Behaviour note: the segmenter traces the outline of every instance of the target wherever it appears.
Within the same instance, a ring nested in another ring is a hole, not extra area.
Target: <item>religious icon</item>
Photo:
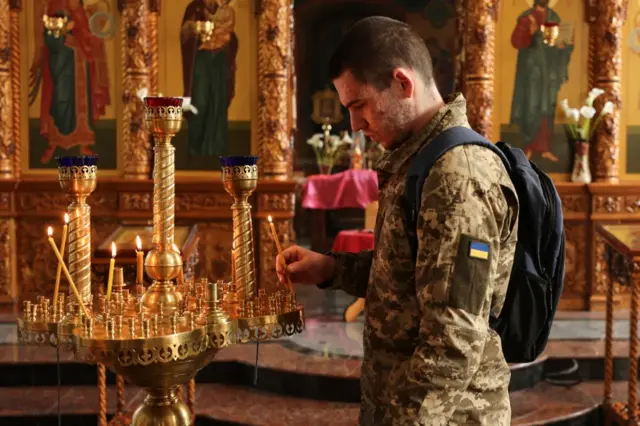
[[[515,82],[511,108],[511,124],[517,124],[524,142],[524,151],[529,159],[535,154],[554,162],[560,161],[552,152],[551,144],[555,123],[555,116],[558,93],[561,87],[568,79],[568,65],[574,48],[573,25],[562,22],[559,15],[552,9],[557,0],[529,0],[531,7],[519,16],[511,37],[512,46],[518,50]]]
[[[235,93],[236,56],[238,49],[238,39],[235,33],[235,13],[229,0],[192,0],[186,7],[182,22],[181,39],[184,97],[191,97],[191,103],[199,113],[185,115],[188,121],[188,152],[191,157],[204,156],[218,156],[227,153],[228,127],[228,110]]]
[[[105,114],[106,107],[110,105],[109,80],[105,47],[103,37],[109,34],[104,30],[114,23],[111,15],[105,13],[103,1],[63,0],[34,0],[35,37],[35,53],[30,70],[29,93],[29,105],[33,104],[41,87],[39,132],[49,144],[39,160],[43,164],[48,163],[54,155],[57,147],[66,150],[79,146],[81,155],[95,155],[90,147],[95,143],[95,125],[97,120]]]

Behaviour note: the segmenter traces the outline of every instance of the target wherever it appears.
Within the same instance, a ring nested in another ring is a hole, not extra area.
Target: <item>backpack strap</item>
[[[418,246],[417,237],[417,218],[421,203],[422,188],[431,168],[441,156],[451,149],[457,146],[470,144],[484,146],[499,155],[508,171],[510,170],[509,162],[501,149],[478,133],[468,127],[456,126],[443,131],[416,154],[411,163],[407,173],[404,196],[405,200],[406,230],[414,262],[416,259]]]

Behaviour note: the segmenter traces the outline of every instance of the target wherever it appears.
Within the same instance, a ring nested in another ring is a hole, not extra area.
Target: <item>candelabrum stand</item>
[[[51,309],[47,297],[39,295],[37,303],[25,302],[24,315],[18,319],[18,336],[21,344],[52,345],[73,350],[78,361],[98,364],[104,380],[104,366],[130,383],[146,389],[147,397],[135,410],[131,422],[132,426],[161,425],[185,426],[194,424],[194,414],[179,396],[182,385],[192,381],[198,371],[211,362],[220,349],[238,342],[259,341],[290,336],[301,332],[304,328],[304,311],[290,290],[281,290],[269,295],[262,289],[256,290],[250,206],[247,198],[255,190],[257,182],[257,157],[223,157],[222,162],[225,188],[234,198],[234,281],[227,283],[222,281],[212,282],[203,277],[199,282],[187,279],[177,287],[173,282],[182,267],[182,260],[174,245],[175,173],[174,150],[170,140],[180,128],[182,116],[182,98],[147,97],[145,101],[146,122],[154,138],[154,180],[153,247],[146,257],[144,266],[153,283],[145,292],[141,287],[135,296],[124,288],[121,270],[116,271],[117,282],[108,298],[100,295],[96,305],[79,303],[56,311]],[[83,204],[96,183],[89,184],[90,179],[60,179],[72,194],[84,193]],[[85,214],[89,223],[89,210],[76,210]],[[106,413],[100,412],[101,423],[105,421]],[[105,402],[106,394],[101,392],[101,403]],[[193,395],[193,386],[189,386],[188,394]],[[72,287],[74,278],[67,275]]]
[[[86,200],[95,189],[97,184],[97,168],[98,156],[80,156],[78,157],[57,157],[59,182],[61,186],[71,198],[71,202],[68,208],[69,219],[68,239],[69,257],[68,266],[69,272],[82,298],[83,303],[90,304],[91,300],[91,209]]]

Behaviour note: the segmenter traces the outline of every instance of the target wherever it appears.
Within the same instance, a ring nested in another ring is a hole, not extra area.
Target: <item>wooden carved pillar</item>
[[[464,79],[464,92],[467,102],[467,113],[471,127],[479,133],[488,138],[492,138],[494,88],[495,40],[496,24],[499,0],[468,0],[466,12],[464,55],[465,74]]]
[[[619,138],[620,112],[622,105],[621,88],[622,36],[622,27],[627,15],[628,0],[611,0],[605,1],[587,0],[587,12],[590,19],[590,35],[589,64],[591,68],[589,71],[591,87],[597,87],[606,91],[596,100],[595,107],[599,110],[606,101],[610,101],[615,105],[614,112],[603,119],[596,133],[595,154],[595,181],[617,183],[619,179]]]
[[[150,90],[150,74],[149,17],[149,0],[118,0],[119,9],[121,14],[122,78],[122,95],[123,107],[122,132],[124,148],[124,177],[131,179],[150,179],[151,164],[150,143],[144,119],[144,104],[137,96],[137,92],[141,89],[146,88]]]
[[[264,193],[259,195],[257,202],[259,221],[257,225],[259,236],[259,286],[269,292],[279,288],[275,271],[275,257],[277,253],[267,219],[268,214],[272,216],[282,246],[287,247],[293,239],[293,219],[295,203],[294,183],[290,181],[293,168],[293,153],[291,141],[293,120],[295,116],[290,109],[295,108],[292,99],[293,86],[291,78],[293,59],[292,41],[293,37],[293,2],[289,0],[261,0],[257,2],[258,32],[258,96],[257,115],[260,175],[264,185],[270,180],[276,193]],[[276,184],[273,180],[281,181]]]
[[[20,25],[21,0],[10,0],[10,16],[11,74],[12,106],[12,115],[13,137],[12,143],[13,157],[13,178],[19,178],[21,167],[20,161],[21,157],[21,82],[21,75],[20,70],[21,66]]]
[[[257,117],[260,164],[260,176],[267,178],[285,179],[291,176],[292,170],[292,149],[290,141],[289,114],[288,110],[290,106],[289,91],[289,67],[293,59],[291,55],[291,25],[290,16],[292,12],[288,0],[261,0],[258,5],[258,96]]]
[[[12,86],[12,68],[11,23],[10,0],[0,0],[0,124],[0,178],[10,179],[14,177],[15,170],[13,157],[15,144],[13,130],[13,104],[14,100]]]
[[[0,303],[4,303],[12,301],[16,298],[16,260],[15,221],[10,215],[12,214],[12,194],[9,192],[0,192]]]

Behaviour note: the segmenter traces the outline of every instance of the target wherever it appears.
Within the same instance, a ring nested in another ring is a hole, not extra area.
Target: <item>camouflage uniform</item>
[[[363,364],[361,381],[362,397],[360,424],[370,426],[399,425],[478,425],[495,426],[510,425],[511,414],[508,391],[510,372],[501,350],[500,337],[488,327],[489,312],[499,313],[503,305],[513,260],[517,236],[518,203],[516,193],[499,157],[487,149],[477,146],[456,147],[441,157],[433,167],[424,185],[417,227],[418,251],[416,264],[412,259],[404,225],[403,195],[407,170],[414,155],[440,132],[452,126],[468,126],[465,99],[459,94],[451,97],[430,123],[395,150],[386,153],[377,164],[379,184],[379,208],[375,232],[375,249],[356,254],[330,253],[338,260],[337,277],[319,287],[339,289],[358,297],[366,297]],[[489,243],[488,260],[469,255],[469,243],[475,241]]]

